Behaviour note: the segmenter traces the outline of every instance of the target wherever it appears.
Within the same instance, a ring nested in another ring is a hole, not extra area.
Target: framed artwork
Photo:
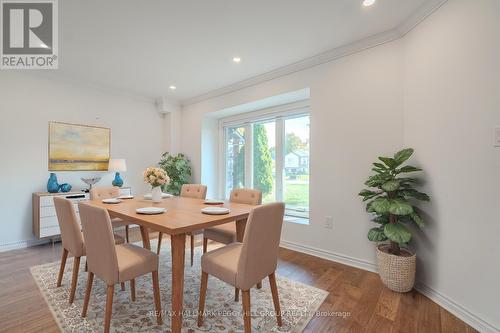
[[[110,156],[111,130],[107,128],[92,126],[72,124],[56,122],[49,122],[49,166],[48,164],[49,171],[107,171]]]

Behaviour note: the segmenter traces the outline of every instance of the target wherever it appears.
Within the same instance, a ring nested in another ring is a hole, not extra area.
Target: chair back
[[[249,215],[245,231],[242,248],[238,264],[236,280],[236,285],[245,290],[247,290],[267,276],[276,271],[279,246],[284,214],[284,203],[272,203],[260,206],[252,210]]]
[[[117,257],[114,238],[112,230],[110,217],[106,209],[93,206],[84,202],[79,202],[79,211],[82,224],[86,247],[86,252],[88,265],[88,269],[102,279],[109,285],[113,285],[118,282],[119,274]]]
[[[205,199],[206,197],[207,190],[207,186],[199,184],[183,184],[181,188],[180,196],[183,197],[193,198],[198,199]]]
[[[238,189],[233,189],[231,192],[230,197],[230,201],[232,202],[257,206],[262,204],[262,192],[258,190],[252,189],[240,188]]]
[[[61,234],[62,242],[63,247],[70,252],[73,256],[78,257],[85,255],[85,248],[79,219],[77,215],[72,201],[61,197],[54,197],[54,204]]]
[[[119,188],[117,187],[111,186],[109,187],[93,187],[90,191],[90,199],[93,200],[100,200],[114,198],[118,197],[120,195]]]

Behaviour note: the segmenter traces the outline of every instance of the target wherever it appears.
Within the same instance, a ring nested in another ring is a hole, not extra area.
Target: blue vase
[[[57,178],[55,173],[50,173],[50,176],[47,183],[47,191],[50,193],[57,193],[59,190],[59,186]]]
[[[72,187],[70,184],[66,183],[62,184],[61,183],[60,188],[61,192],[65,192],[64,193],[71,191]]]
[[[123,185],[123,179],[121,177],[119,172],[116,172],[115,175],[115,177],[113,181],[112,180],[112,185],[115,186],[122,187]]]

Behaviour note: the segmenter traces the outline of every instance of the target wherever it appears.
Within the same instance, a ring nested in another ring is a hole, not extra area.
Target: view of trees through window
[[[250,187],[263,191],[263,203],[283,200],[286,204],[286,215],[307,218],[309,214],[309,115],[304,115],[284,119],[261,122],[256,122],[243,126],[225,128],[226,197],[233,188]],[[252,141],[247,146],[246,126],[250,126]],[[276,156],[281,156],[282,160],[277,164]],[[277,147],[276,141],[282,142],[281,147]],[[277,173],[277,165],[283,168]],[[282,121],[281,126],[277,126],[277,121]],[[246,149],[251,149],[251,154],[247,154]],[[246,161],[247,156],[251,156],[251,161]],[[276,140],[280,135],[284,140]],[[281,148],[281,154],[275,154]],[[244,181],[251,181],[250,186]],[[280,128],[278,134],[276,128]]]

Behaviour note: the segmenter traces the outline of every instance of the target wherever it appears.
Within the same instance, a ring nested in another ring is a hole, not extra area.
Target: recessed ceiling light
[[[233,62],[238,63],[242,62],[241,61],[241,58],[239,57],[233,57]]]
[[[172,90],[176,90],[176,86],[172,85],[168,87]]]
[[[364,0],[363,2],[363,6],[368,7],[373,5],[374,3],[375,5],[376,0]]]

